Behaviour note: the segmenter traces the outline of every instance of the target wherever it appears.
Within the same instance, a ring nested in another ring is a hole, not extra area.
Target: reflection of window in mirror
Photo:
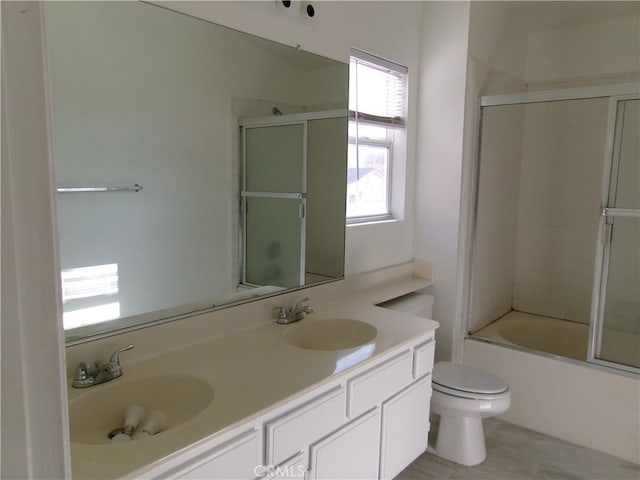
[[[407,68],[389,61],[358,51],[353,50],[350,62],[350,78],[349,109],[350,113],[349,132],[347,206],[347,223],[359,223],[397,218],[402,196],[392,188],[392,180],[400,177],[399,173],[404,170],[406,134],[406,98]]]
[[[118,278],[118,264],[105,264],[85,267],[63,269],[61,273],[62,293],[62,299],[64,307],[64,329],[71,329],[91,325],[115,319],[120,316],[120,302],[115,300],[119,291]]]

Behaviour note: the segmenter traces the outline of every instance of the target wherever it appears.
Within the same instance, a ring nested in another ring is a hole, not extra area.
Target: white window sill
[[[392,218],[370,219],[365,219],[348,222],[346,223],[346,227],[349,228],[364,226],[369,226],[373,225],[386,224],[397,223],[401,221],[401,219],[390,217]]]

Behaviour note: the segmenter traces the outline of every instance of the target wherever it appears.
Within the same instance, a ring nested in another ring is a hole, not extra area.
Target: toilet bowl
[[[483,462],[486,457],[485,441],[482,423],[482,419],[498,415],[507,411],[510,405],[510,391],[506,383],[496,376],[481,369],[451,362],[438,362],[433,369],[431,411],[441,417],[435,445],[431,452],[453,462],[468,466],[476,465]]]

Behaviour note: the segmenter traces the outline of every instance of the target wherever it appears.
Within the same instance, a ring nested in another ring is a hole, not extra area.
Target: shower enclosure
[[[346,110],[334,110],[248,119],[240,122],[242,151],[241,206],[241,262],[240,283],[249,286],[269,285],[290,288],[342,277],[344,273],[344,256],[347,126]]]
[[[474,338],[632,372],[640,372],[640,163],[639,136],[640,86],[636,84],[619,85],[486,97],[481,98],[481,128],[476,174],[474,228],[471,262],[472,269],[467,332]]]

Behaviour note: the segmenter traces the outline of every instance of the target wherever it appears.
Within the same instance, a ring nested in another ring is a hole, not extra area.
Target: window
[[[359,51],[353,51],[350,61],[349,124],[348,171],[347,180],[347,223],[356,223],[393,218],[392,174],[396,163],[404,162],[406,114],[406,90],[407,68]]]

